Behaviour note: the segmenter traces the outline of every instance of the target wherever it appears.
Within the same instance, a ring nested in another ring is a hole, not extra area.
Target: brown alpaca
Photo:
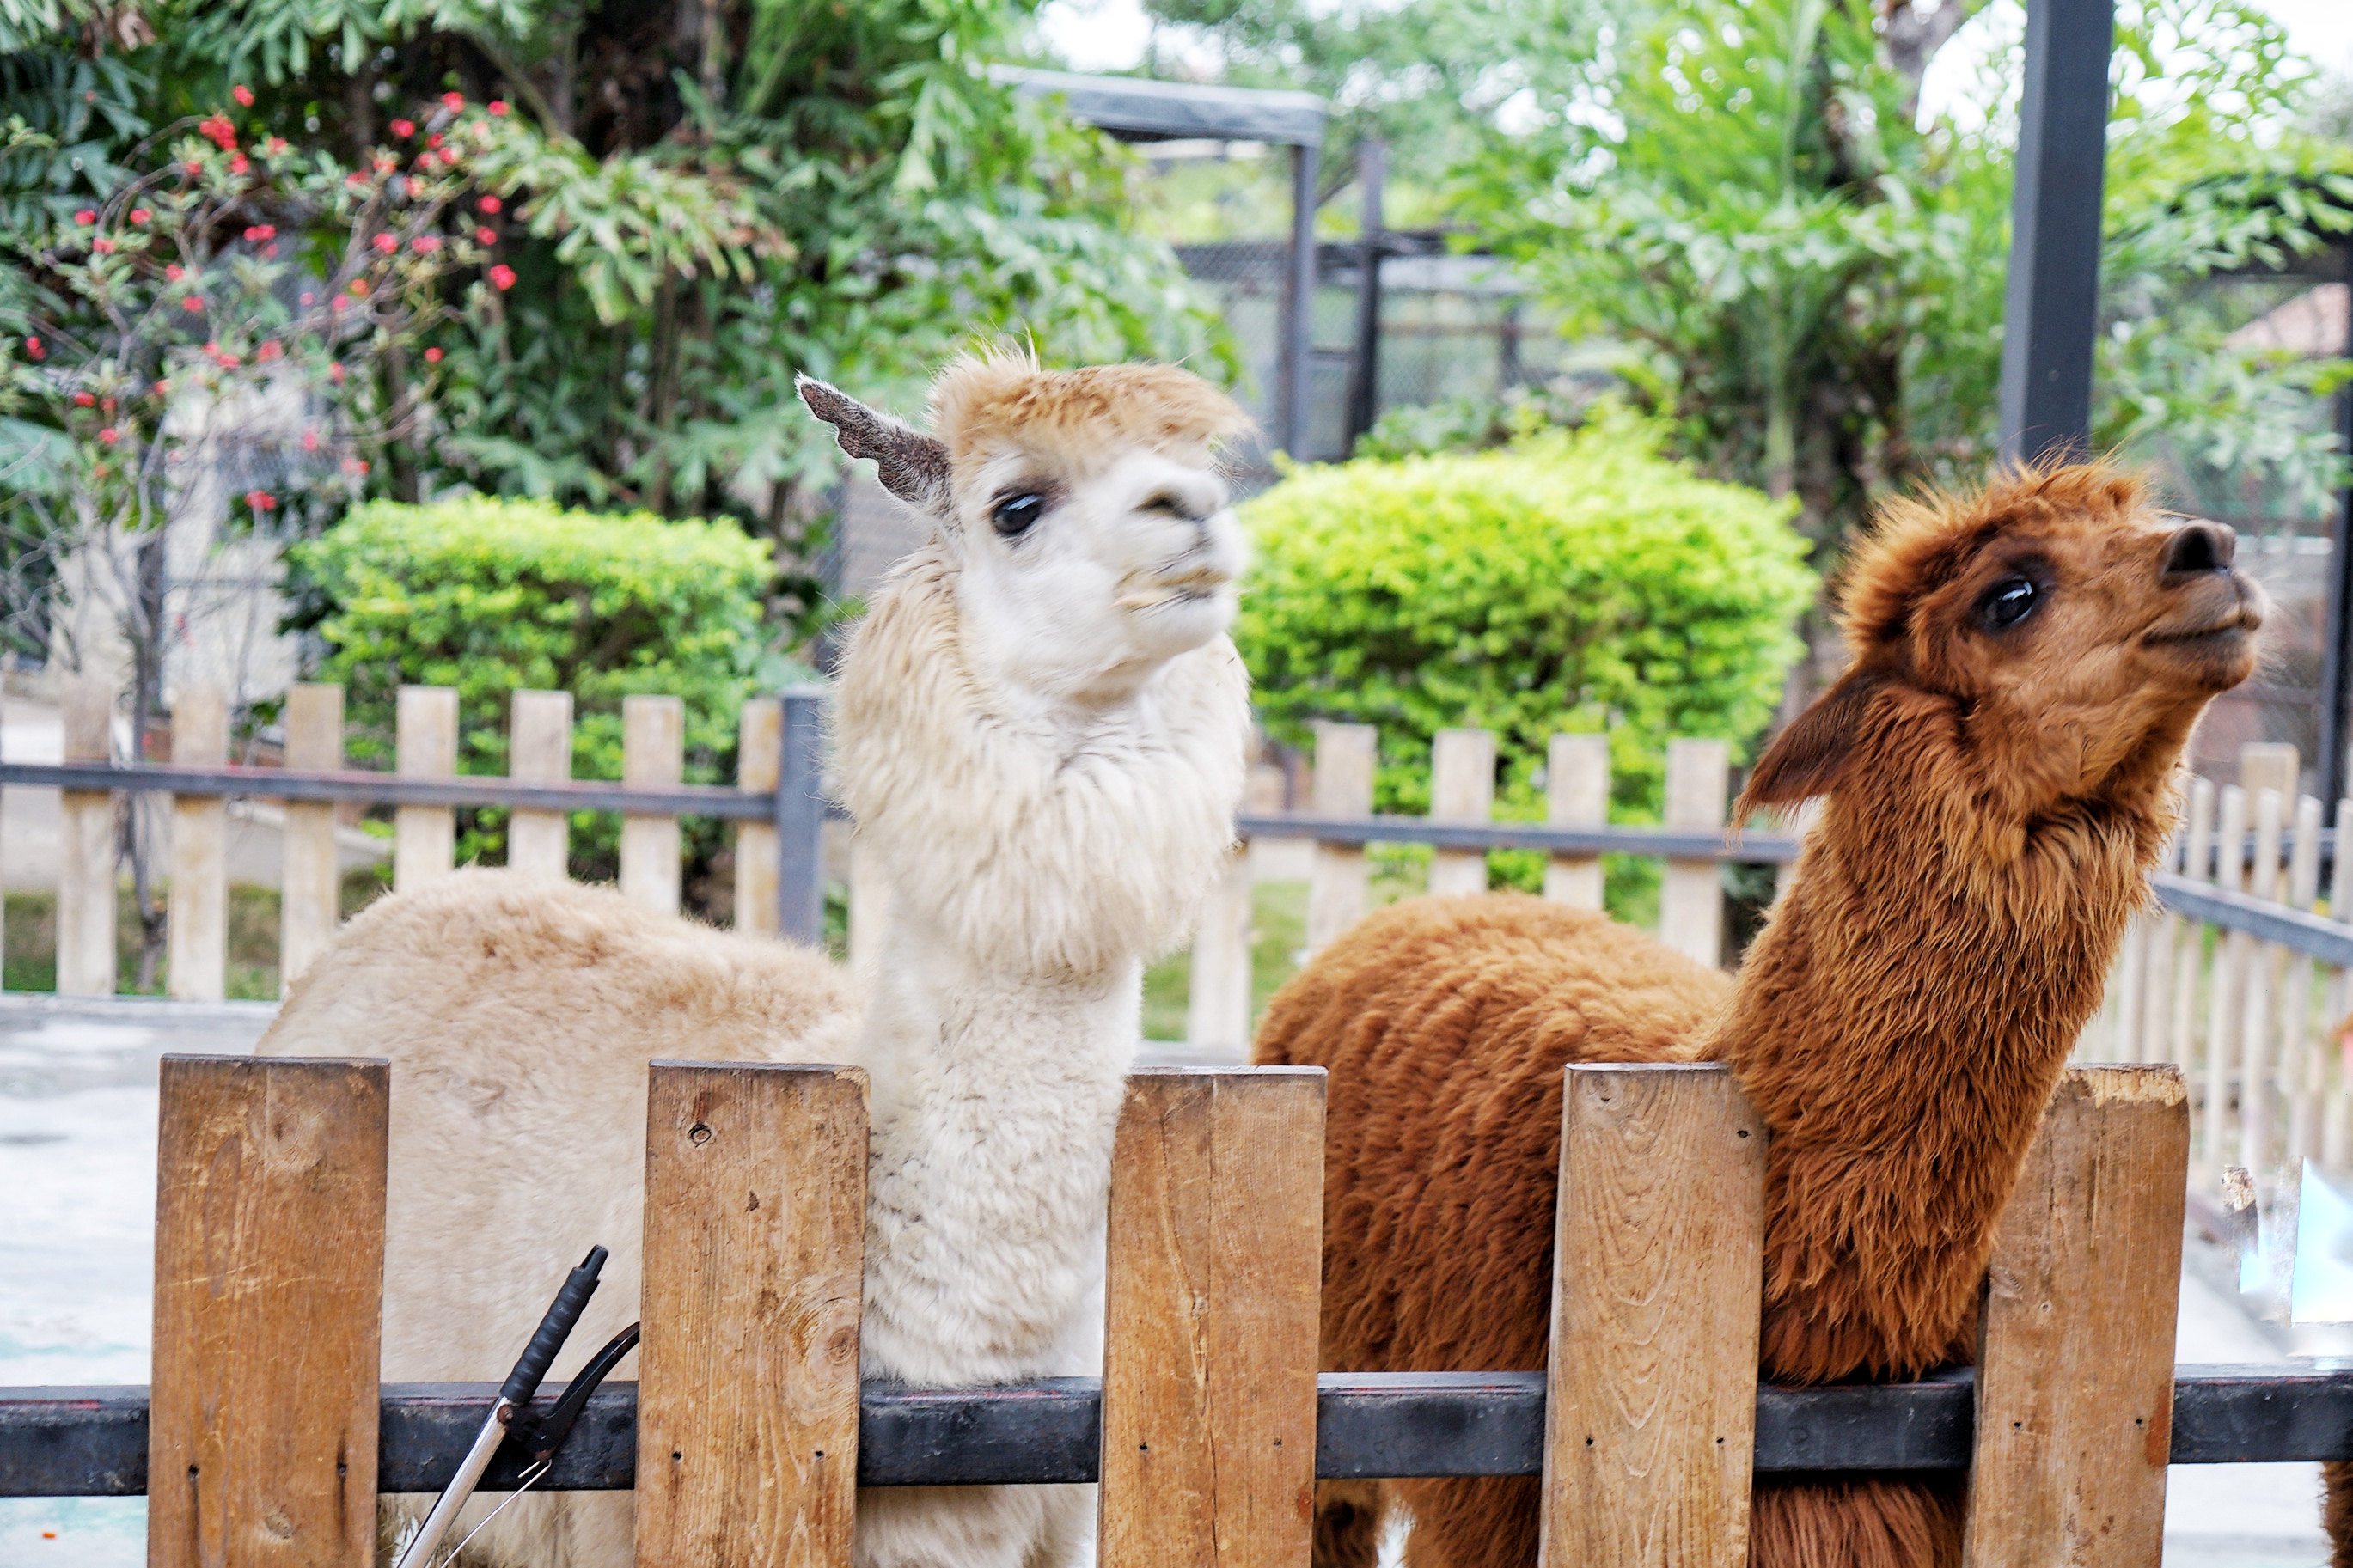
[[[1276,995],[1258,1040],[1258,1060],[1329,1068],[1322,1365],[1335,1372],[1543,1368],[1564,1063],[1717,1058],[1733,1064],[1769,1127],[1761,1376],[1788,1384],[1910,1377],[1973,1357],[1977,1298],[1998,1215],[2175,814],[2171,779],[2190,728],[2210,699],[2252,671],[2261,593],[2232,571],[2230,530],[2158,515],[2132,477],[2087,465],[2009,474],[1971,498],[1891,505],[1846,576],[1841,620],[1854,662],[1844,677],[1779,736],[1755,769],[1741,809],[1828,796],[1787,894],[1733,984],[1606,920],[1515,897],[1416,900],[1372,915]],[[1757,1568],[1945,1568],[1959,1559],[1960,1480],[1759,1479],[1752,1508],[1750,1561]],[[1536,1483],[1492,1479],[1329,1486],[1319,1500],[1318,1568],[1370,1568],[1382,1510],[1392,1498],[1410,1512],[1413,1568],[1517,1568],[1536,1555]]]

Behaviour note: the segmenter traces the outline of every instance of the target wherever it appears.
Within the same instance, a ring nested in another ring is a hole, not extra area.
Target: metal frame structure
[[[1099,1479],[1102,1387],[1097,1378],[1062,1378],[997,1388],[928,1391],[871,1384],[861,1397],[857,1480],[860,1486],[1084,1483]],[[1538,1372],[1322,1374],[1319,1379],[1316,1473],[1323,1479],[1541,1474],[1546,1374]],[[1754,1468],[1761,1474],[1967,1470],[1972,1457],[1975,1397],[1973,1371],[1964,1367],[1916,1384],[1758,1388]],[[2196,1365],[2181,1369],[2175,1381],[2170,1463],[2208,1464],[2353,1459],[2353,1371]],[[148,1490],[148,1389],[129,1387],[0,1389],[0,1496],[137,1496]],[[497,1384],[386,1384],[381,1393],[379,1489],[431,1493],[448,1483],[497,1396]],[[545,1484],[554,1490],[628,1490],[636,1480],[636,1384],[608,1383],[593,1395]],[[522,1468],[511,1451],[494,1461],[481,1489],[512,1490]]]
[[[1189,84],[999,67],[991,75],[1026,95],[1059,98],[1073,118],[1124,141],[1144,142],[1194,139],[1262,142],[1292,149],[1293,216],[1290,267],[1285,291],[1280,429],[1284,448],[1295,454],[1305,449],[1310,413],[1312,302],[1315,282],[1314,221],[1317,206],[1318,163],[1329,108],[1324,100],[1311,93]]]

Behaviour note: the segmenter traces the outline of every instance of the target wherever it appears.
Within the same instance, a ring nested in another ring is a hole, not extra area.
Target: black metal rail
[[[1071,1378],[986,1390],[921,1392],[871,1384],[862,1396],[859,1481],[869,1486],[1086,1482],[1098,1479],[1101,1389],[1098,1380]],[[1545,1397],[1541,1373],[1325,1374],[1319,1381],[1317,1474],[1326,1479],[1540,1474]],[[1759,1388],[1755,1468],[1760,1473],[1957,1470],[1968,1467],[1973,1432],[1973,1375],[1966,1369],[1912,1384]],[[2201,1366],[2182,1368],[2175,1387],[2171,1461],[2210,1464],[2353,1458],[2353,1370]],[[0,1389],[0,1497],[134,1496],[147,1491],[148,1389],[121,1387]],[[434,1492],[447,1482],[493,1404],[496,1384],[387,1384],[383,1391],[378,1483],[384,1491]],[[629,1489],[635,1481],[636,1385],[612,1383],[594,1395],[548,1486],[562,1490]],[[486,1490],[511,1489],[518,1468],[503,1457],[484,1480]]]

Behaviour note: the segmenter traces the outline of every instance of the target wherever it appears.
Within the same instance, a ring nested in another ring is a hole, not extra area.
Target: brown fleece
[[[1331,1371],[1539,1369],[1545,1363],[1564,1063],[1720,1058],[1732,1063],[1769,1126],[1761,1375],[1790,1384],[1912,1376],[1972,1357],[1977,1295],[2000,1210],[2174,816],[2172,776],[2191,725],[2211,698],[2251,672],[2261,595],[2232,571],[2178,569],[2186,525],[2153,513],[2133,479],[2088,465],[2006,475],[1979,495],[1892,506],[1850,572],[1843,596],[1852,668],[1778,738],[1756,769],[1741,809],[1828,795],[1789,889],[1733,984],[1608,921],[1514,897],[1412,901],[1370,916],[1276,995],[1259,1036],[1257,1059],[1329,1068],[1323,1358]],[[1749,1557],[1756,1568],[1948,1568],[1959,1559],[1959,1479],[1762,1479],[1754,1490]],[[1536,1552],[1533,1480],[1396,1482],[1385,1494],[1410,1510],[1413,1568],[1518,1568]],[[1367,1568],[1380,1500],[1357,1488],[1326,1492],[1318,1568]],[[2021,576],[2036,584],[2032,613],[2000,627],[1988,609]]]

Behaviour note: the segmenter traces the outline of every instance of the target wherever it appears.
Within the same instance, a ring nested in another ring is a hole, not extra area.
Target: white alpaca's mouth
[[[1124,593],[1113,601],[1117,608],[1145,613],[1215,597],[1229,587],[1231,580],[1226,574],[1204,566],[1184,574],[1155,580]]]

